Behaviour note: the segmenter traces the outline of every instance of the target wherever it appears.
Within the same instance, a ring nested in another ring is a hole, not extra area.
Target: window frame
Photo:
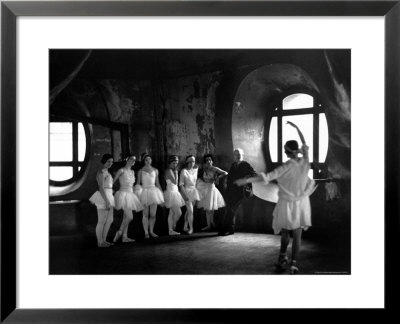
[[[264,137],[266,146],[266,160],[268,170],[272,170],[277,167],[283,164],[283,152],[282,125],[282,117],[286,116],[305,115],[313,114],[313,162],[310,163],[310,167],[313,171],[313,179],[320,179],[326,170],[326,162],[319,162],[319,114],[324,113],[327,117],[325,107],[318,92],[309,88],[301,87],[291,87],[278,95],[271,101],[267,108]],[[283,100],[287,97],[294,94],[304,94],[312,96],[314,100],[313,107],[283,110]],[[277,132],[278,150],[277,155],[278,159],[277,163],[272,161],[269,141],[269,132],[271,125],[272,117],[277,117]],[[330,132],[328,119],[327,118],[328,135]],[[329,150],[329,141],[328,143],[328,152]],[[317,172],[318,169],[321,172]]]
[[[50,117],[49,127],[50,127],[50,123],[72,123],[72,161],[51,161],[49,158],[49,182],[50,186],[61,187],[69,185],[77,181],[81,178],[85,171],[89,161],[91,137],[90,136],[90,132],[88,124],[84,121],[77,119],[58,117]],[[66,180],[60,181],[52,180],[50,177],[50,168],[58,166],[68,166],[72,167],[73,173],[72,178]],[[78,123],[82,123],[85,133],[86,144],[85,155],[84,160],[80,162],[78,156]],[[49,142],[50,144],[50,130],[49,128]],[[82,168],[79,170],[78,168]]]

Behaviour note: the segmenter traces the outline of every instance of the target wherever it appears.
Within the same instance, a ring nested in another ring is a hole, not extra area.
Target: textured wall
[[[129,132],[130,136],[129,141],[130,152],[139,156],[143,152],[151,153],[153,149],[152,144],[152,139],[154,139],[153,126],[153,111],[152,103],[149,99],[151,96],[151,85],[149,81],[111,80],[100,80],[97,87],[103,101],[103,104],[107,109],[110,121],[127,124],[129,128]],[[116,159],[120,154],[115,154]],[[118,148],[118,141],[115,143]]]
[[[326,109],[326,114],[329,126],[329,149],[327,158],[328,172],[325,176],[337,179],[336,183],[327,185],[321,183],[311,198],[313,223],[319,230],[325,233],[337,233],[343,239],[349,239],[350,235],[351,192],[350,181],[350,120],[351,122],[349,90],[339,81],[327,60],[326,67],[315,80],[310,74],[298,66],[286,64],[278,64],[261,67],[247,74],[242,80],[236,91],[232,107],[232,139],[233,147],[242,147],[245,152],[245,159],[250,162],[257,171],[263,171],[267,169],[263,150],[265,135],[264,128],[267,111],[271,98],[283,92],[287,89],[298,86],[315,91],[320,94],[323,105]],[[238,215],[244,229],[252,230],[263,229],[271,232],[273,204],[262,200],[256,196],[245,202],[242,212]],[[328,187],[332,190],[332,186],[338,190],[337,197],[331,199],[327,199]],[[315,69],[311,69],[315,76]],[[313,235],[312,231],[306,234]]]
[[[176,154],[182,159],[189,154],[193,154],[199,159],[206,153],[216,154],[216,164],[227,171],[233,161],[232,152],[234,146],[240,146],[245,149],[246,157],[259,171],[265,170],[265,161],[262,155],[265,116],[264,105],[269,98],[294,85],[300,84],[319,91],[325,104],[330,133],[330,145],[327,159],[330,175],[341,180],[341,199],[326,201],[324,185],[320,186],[312,198],[313,212],[316,227],[328,229],[332,226],[348,230],[350,217],[350,93],[346,78],[347,68],[340,69],[342,57],[330,56],[330,60],[322,55],[316,61],[301,57],[293,64],[269,64],[266,55],[265,64],[233,68],[223,71],[217,71],[191,75],[171,79],[138,81],[121,79],[75,80],[63,90],[50,109],[61,112],[67,109],[73,109],[87,116],[129,125],[129,141],[130,151],[138,156],[144,151],[154,155],[154,165],[161,170],[166,166],[167,155]],[[115,159],[119,159],[120,149],[120,139],[101,126],[94,126],[92,130],[92,143],[86,180],[78,190],[61,198],[85,200],[96,190],[95,174],[102,154],[113,150]],[[240,216],[243,228],[252,231],[270,231],[271,215],[274,205],[254,196],[245,203],[244,211]]]
[[[109,80],[101,80],[97,81],[74,79],[56,99],[51,108],[51,112],[56,114],[67,115],[71,113],[101,120],[121,123],[129,125],[129,144],[131,152],[138,155],[145,150],[151,152],[151,131],[153,127],[152,116],[149,112],[149,104],[148,95],[150,88],[150,82],[141,82]],[[99,125],[94,125],[90,128],[91,144],[89,152],[89,164],[78,189],[58,197],[62,200],[77,199],[87,199],[97,187],[95,175],[100,165],[100,160],[103,154],[112,153],[116,162],[121,158],[121,140],[120,133]]]
[[[175,154],[183,158],[191,153],[198,158],[202,157],[206,153],[216,154],[215,141],[215,122],[216,100],[216,94],[219,84],[219,73],[217,72],[169,80],[163,83],[163,92],[166,112],[166,155]]]
[[[79,111],[87,116],[129,125],[129,142],[130,152],[139,156],[143,151],[153,155],[153,163],[157,168],[162,169],[166,167],[165,163],[168,155],[175,154],[183,158],[191,153],[199,159],[206,153],[216,153],[215,144],[215,127],[216,93],[219,83],[219,72],[215,72],[165,81],[161,84],[156,86],[149,81],[138,82],[122,80],[100,80],[95,82],[86,80],[75,80],[66,88],[62,96],[57,99],[54,109],[62,110],[69,106],[75,106]],[[94,126],[92,130],[91,165],[88,169],[87,180],[93,179],[98,166],[98,162],[104,153],[112,152],[116,161],[121,158],[121,140],[118,132],[109,132],[104,126]],[[78,191],[69,196],[76,199],[83,195]],[[62,109],[57,108],[57,102],[62,102]]]
[[[297,66],[286,64],[276,64],[262,67],[248,74],[241,83],[236,93],[232,110],[232,136],[233,146],[243,148],[245,153],[246,158],[258,172],[266,170],[265,158],[263,153],[264,137],[264,126],[269,106],[269,102],[274,96],[278,95],[287,89],[296,86],[301,85],[308,89],[319,90],[307,73]]]

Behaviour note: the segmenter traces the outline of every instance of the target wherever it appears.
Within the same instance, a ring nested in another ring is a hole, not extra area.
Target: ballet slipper
[[[288,256],[287,258],[286,254],[280,254],[278,261],[275,265],[276,270],[279,272],[284,272],[286,270],[288,262]]]
[[[203,228],[202,227],[201,231],[206,231],[211,229],[211,226],[207,226]]]
[[[122,235],[123,234],[122,231],[118,230],[115,235],[115,236],[113,240],[114,244],[118,239],[119,241],[119,239]]]
[[[189,235],[193,233],[193,229],[189,229],[191,230],[187,230],[189,231],[187,232]]]
[[[144,238],[146,239],[150,239],[148,238],[150,237],[148,233],[146,233]]]
[[[114,245],[114,243],[111,243],[107,241],[104,241],[104,243],[110,246]]]
[[[98,243],[98,247],[102,248],[107,247],[109,247],[109,245],[104,242],[100,242],[102,243]]]
[[[169,230],[169,235],[179,235],[181,234],[173,230]]]
[[[298,269],[297,262],[294,260],[292,260],[290,267],[290,274],[297,274],[299,271],[299,267]]]
[[[123,243],[126,243],[135,242],[135,240],[127,237],[123,237],[122,240]]]
[[[154,233],[150,233],[150,236],[154,238],[155,238],[159,236]]]

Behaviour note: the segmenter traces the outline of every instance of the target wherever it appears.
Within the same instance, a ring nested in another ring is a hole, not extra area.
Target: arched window
[[[271,169],[284,162],[289,158],[284,154],[283,145],[288,140],[297,140],[301,147],[301,142],[296,130],[292,127],[286,124],[287,120],[295,123],[301,130],[309,147],[309,156],[312,168],[310,171],[310,176],[315,179],[322,178],[328,149],[328,125],[324,109],[316,94],[300,92],[292,92],[286,94],[278,99],[267,119],[269,122],[268,143],[269,159],[268,164]]]
[[[76,121],[69,121],[55,120],[50,122],[49,127],[49,151],[50,159],[49,164],[50,168],[49,172],[50,182],[50,186],[66,186],[78,180],[83,173],[87,163],[87,153],[89,145],[89,133],[87,124]]]

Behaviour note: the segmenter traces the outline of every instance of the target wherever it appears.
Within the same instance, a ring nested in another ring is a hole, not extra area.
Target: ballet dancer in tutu
[[[220,178],[224,177],[229,173],[213,165],[213,157],[210,153],[203,156],[203,173],[202,177],[198,179],[197,183],[197,187],[199,191],[200,195],[200,200],[197,205],[198,208],[203,208],[206,213],[207,226],[201,229],[205,231],[215,227],[214,218],[214,211],[225,206],[225,202],[221,194],[216,187],[216,183],[218,185]]]
[[[152,237],[159,237],[154,232],[154,227],[156,220],[157,205],[164,203],[164,199],[158,177],[158,169],[151,167],[152,159],[147,153],[143,158],[144,162],[144,167],[139,170],[138,177],[137,188],[139,188],[139,197],[140,201],[144,207],[143,214],[143,219],[142,221],[145,234],[145,239],[149,239],[149,235]]]
[[[299,272],[297,261],[300,248],[302,231],[311,226],[311,210],[309,197],[315,189],[315,182],[307,176],[310,168],[308,149],[303,135],[297,126],[293,123],[288,121],[287,124],[295,128],[297,131],[303,146],[299,149],[297,141],[293,140],[287,141],[284,146],[285,152],[289,160],[282,165],[267,174],[262,173],[256,177],[245,179],[241,179],[234,181],[238,185],[243,185],[254,182],[263,181],[267,183],[275,179],[277,180],[279,189],[278,197],[278,201],[273,212],[273,221],[272,226],[275,234],[281,233],[281,241],[280,254],[276,265],[278,271],[284,270],[288,263],[288,258],[286,254],[287,248],[290,241],[290,232],[293,232],[292,252],[290,268],[290,273],[295,274]],[[297,156],[301,153],[302,157]]]
[[[133,214],[132,210],[136,212],[143,210],[143,207],[139,200],[139,199],[133,191],[133,186],[135,182],[135,174],[132,168],[136,161],[136,156],[130,156],[126,159],[126,163],[124,167],[118,170],[114,178],[114,184],[118,179],[120,184],[120,189],[116,192],[114,196],[115,202],[115,208],[118,210],[123,209],[124,213],[123,218],[121,225],[119,229],[116,233],[113,242],[115,242],[122,237],[122,242],[125,243],[134,242],[135,240],[128,237],[128,228],[129,224],[133,219]]]
[[[199,192],[196,187],[197,178],[198,172],[198,168],[195,164],[195,157],[192,155],[188,155],[185,160],[185,166],[182,170],[180,174],[179,186],[181,190],[182,197],[184,198],[187,209],[184,217],[185,217],[184,227],[183,230],[189,234],[193,234],[193,211],[196,201],[200,200]]]
[[[113,221],[113,207],[115,206],[112,188],[113,184],[113,179],[111,175],[107,170],[113,165],[113,159],[112,155],[108,154],[104,154],[101,160],[101,167],[96,174],[96,178],[98,185],[99,190],[94,193],[89,199],[92,204],[96,205],[97,209],[98,221],[96,227],[96,231],[97,243],[98,247],[109,247],[112,243],[107,242],[107,235],[110,227]]]
[[[165,207],[169,208],[168,221],[169,235],[178,235],[181,234],[175,231],[176,225],[182,214],[181,207],[185,205],[185,202],[180,193],[178,187],[178,173],[177,166],[178,168],[179,158],[175,155],[171,155],[168,160],[169,166],[166,170],[164,175],[166,182],[166,191],[164,191]]]

